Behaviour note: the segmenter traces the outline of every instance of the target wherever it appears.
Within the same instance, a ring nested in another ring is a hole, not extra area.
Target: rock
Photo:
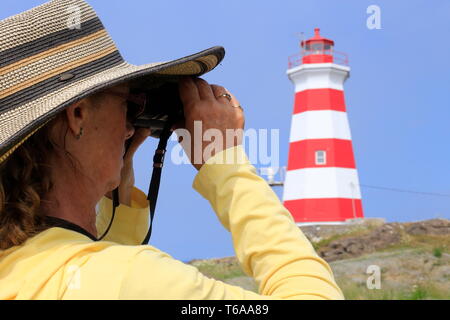
[[[421,222],[408,223],[405,228],[406,232],[412,235],[421,235],[425,234],[432,235],[450,235],[450,221],[445,219],[431,219],[433,220],[419,221]]]
[[[372,231],[367,234],[356,237],[343,238],[331,242],[325,247],[319,249],[318,253],[320,256],[328,261],[334,261],[340,259],[344,259],[359,256],[363,254],[373,252],[379,249],[388,247],[393,244],[398,243],[401,239],[401,235],[399,229],[398,224],[395,223],[391,224],[386,224]]]

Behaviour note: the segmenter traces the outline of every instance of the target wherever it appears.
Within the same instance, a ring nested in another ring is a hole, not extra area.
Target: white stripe
[[[345,81],[349,76],[350,68],[343,66],[330,63],[325,63],[323,64],[304,64],[298,67],[291,69],[289,69],[287,73],[289,78],[295,85],[295,91],[297,92],[312,89],[316,89],[329,88],[339,90],[344,90],[343,85]]]
[[[350,129],[346,112],[327,110],[319,110],[315,111],[308,111],[293,115],[290,136],[290,142],[311,139],[338,139],[351,140],[351,136]]]
[[[361,199],[357,169],[340,168],[330,167],[328,168],[312,168],[293,170],[287,171],[285,181],[284,188],[283,201],[291,200],[304,199],[329,198],[340,198]]]

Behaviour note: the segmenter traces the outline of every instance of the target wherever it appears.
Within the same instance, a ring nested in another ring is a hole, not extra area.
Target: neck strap
[[[62,228],[80,233],[88,237],[93,241],[97,241],[97,238],[95,237],[90,233],[81,227],[66,220],[54,217],[49,216],[45,216],[45,223],[49,226]]]
[[[172,134],[171,128],[172,126],[172,121],[167,121],[160,135],[159,143],[154,155],[153,160],[153,170],[148,193],[147,200],[149,200],[150,212],[150,225],[147,234],[142,243],[144,245],[148,244],[151,236],[154,216],[155,212],[159,189],[162,171],[168,140]],[[108,232],[112,225],[115,214],[116,207],[120,205],[119,200],[118,191],[117,187],[113,192],[113,210],[111,219],[109,225],[107,229],[104,233],[98,240],[102,240]]]
[[[168,140],[172,134],[171,128],[172,126],[172,121],[167,121],[161,133],[159,143],[154,155],[153,160],[153,170],[147,198],[149,200],[150,210],[150,226],[147,234],[145,238],[142,243],[143,245],[148,244],[152,231],[153,222],[159,190],[162,170],[167,146]]]

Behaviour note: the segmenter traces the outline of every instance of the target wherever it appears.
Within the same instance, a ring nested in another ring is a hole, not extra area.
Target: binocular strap
[[[168,141],[172,133],[171,131],[172,123],[171,121],[167,121],[163,130],[160,137],[159,143],[154,155],[153,160],[153,170],[150,184],[148,193],[147,200],[149,200],[150,212],[150,224],[148,232],[142,243],[143,245],[148,244],[152,232],[153,220],[155,212],[157,199],[159,191],[160,182],[165,153]],[[114,220],[116,207],[120,205],[119,201],[119,197],[118,188],[113,191],[113,210],[111,219],[109,224],[106,230],[102,236],[97,240],[102,240],[106,235],[110,229]]]
[[[103,234],[97,241],[99,241],[103,239],[109,231],[111,227],[115,216],[115,211],[117,206],[118,207],[120,205],[119,200],[119,195],[118,188],[117,188],[113,190],[113,210],[111,219],[109,224],[106,230]]]
[[[152,232],[153,220],[155,212],[158,194],[159,193],[160,181],[168,140],[172,134],[171,129],[172,125],[172,121],[167,121],[163,130],[160,136],[159,143],[154,155],[153,160],[153,170],[148,193],[147,200],[149,200],[150,212],[150,223],[149,230],[145,238],[142,243],[144,245],[148,244]]]

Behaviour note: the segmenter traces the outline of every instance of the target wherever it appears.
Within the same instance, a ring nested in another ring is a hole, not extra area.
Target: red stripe
[[[326,198],[322,199],[304,199],[285,201],[284,205],[290,212],[296,223],[307,222],[345,221],[346,219],[359,218],[364,218],[361,199],[330,198]]]
[[[308,111],[317,110],[332,110],[345,112],[346,111],[344,95],[344,91],[333,89],[328,88],[324,89],[310,89],[298,92],[295,95],[295,99],[294,114]]]
[[[287,170],[292,170],[304,168],[329,167],[351,168],[354,169],[356,168],[351,140],[333,139],[312,139],[308,140],[303,140],[290,143],[289,149],[288,164]],[[320,151],[318,150],[326,151],[326,165],[316,165],[316,151]]]
[[[314,63],[332,63],[333,61],[333,56],[324,54],[320,55],[321,54],[315,54],[311,55],[304,56],[301,61],[305,64]]]

